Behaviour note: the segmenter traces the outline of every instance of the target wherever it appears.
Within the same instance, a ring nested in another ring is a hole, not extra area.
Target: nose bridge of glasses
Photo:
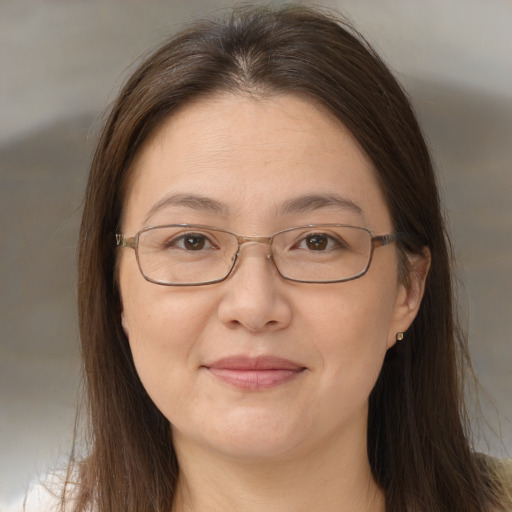
[[[255,237],[241,236],[237,236],[238,246],[239,244],[238,256],[242,246],[248,244],[261,244],[267,246],[267,258],[271,258],[272,255],[271,251],[272,237]]]

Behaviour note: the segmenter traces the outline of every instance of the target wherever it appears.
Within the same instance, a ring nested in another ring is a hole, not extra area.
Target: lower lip
[[[211,373],[220,380],[235,387],[246,390],[250,390],[254,391],[270,389],[291,381],[302,373],[303,369],[292,370],[288,369],[256,370],[245,370],[218,368],[207,368]]]

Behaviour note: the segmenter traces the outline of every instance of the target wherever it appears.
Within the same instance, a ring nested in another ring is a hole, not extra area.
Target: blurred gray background
[[[0,0],[0,510],[24,493],[30,479],[63,461],[69,452],[79,376],[78,345],[75,308],[75,252],[81,200],[89,162],[104,109],[113,98],[132,62],[192,16],[204,15],[230,3],[217,0]],[[512,62],[512,3],[508,0],[415,0],[345,1],[315,2],[343,11],[377,48],[409,90],[429,140],[437,164],[459,268],[462,317],[468,329],[475,370],[486,392],[481,397],[485,420],[478,442],[481,449],[500,455],[512,454]]]

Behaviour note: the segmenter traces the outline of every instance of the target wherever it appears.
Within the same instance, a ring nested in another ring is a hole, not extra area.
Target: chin
[[[314,438],[307,427],[306,422],[293,421],[290,415],[276,413],[268,410],[264,411],[244,407],[225,416],[214,418],[212,414],[203,416],[209,419],[207,423],[203,422],[194,428],[189,422],[185,429],[177,427],[174,432],[175,442],[192,443],[207,450],[230,458],[245,459],[249,462],[254,462],[286,457],[287,454],[291,454],[309,439]]]
[[[280,435],[255,435],[254,433],[251,435],[239,435],[233,438],[223,440],[219,440],[218,444],[212,445],[212,439],[208,440],[211,449],[226,457],[249,463],[259,463],[269,461],[285,460],[293,457],[296,451],[300,451],[301,442],[298,439],[284,438]]]

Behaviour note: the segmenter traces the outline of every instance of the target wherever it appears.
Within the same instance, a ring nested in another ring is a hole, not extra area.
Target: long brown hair
[[[90,506],[99,511],[170,511],[179,469],[170,437],[170,425],[145,392],[135,370],[127,339],[120,325],[120,299],[115,277],[116,255],[114,236],[121,217],[131,162],[146,139],[173,111],[194,99],[218,91],[241,91],[259,95],[289,93],[309,98],[327,107],[352,133],[373,162],[396,230],[410,234],[406,242],[398,245],[403,258],[404,253],[421,253],[427,245],[433,257],[421,309],[403,341],[388,351],[380,376],[370,396],[368,455],[374,477],[386,494],[387,511],[449,511],[482,512],[500,506],[500,488],[483,458],[475,457],[469,445],[461,376],[469,362],[466,345],[457,328],[452,293],[450,254],[431,159],[408,99],[394,77],[366,41],[345,22],[317,10],[294,6],[277,9],[255,7],[235,10],[226,19],[201,21],[175,36],[143,62],[123,87],[107,120],[92,163],[81,226],[79,256],[79,318],[90,427],[90,452],[85,459],[72,463],[78,479],[74,507],[78,512]]]

